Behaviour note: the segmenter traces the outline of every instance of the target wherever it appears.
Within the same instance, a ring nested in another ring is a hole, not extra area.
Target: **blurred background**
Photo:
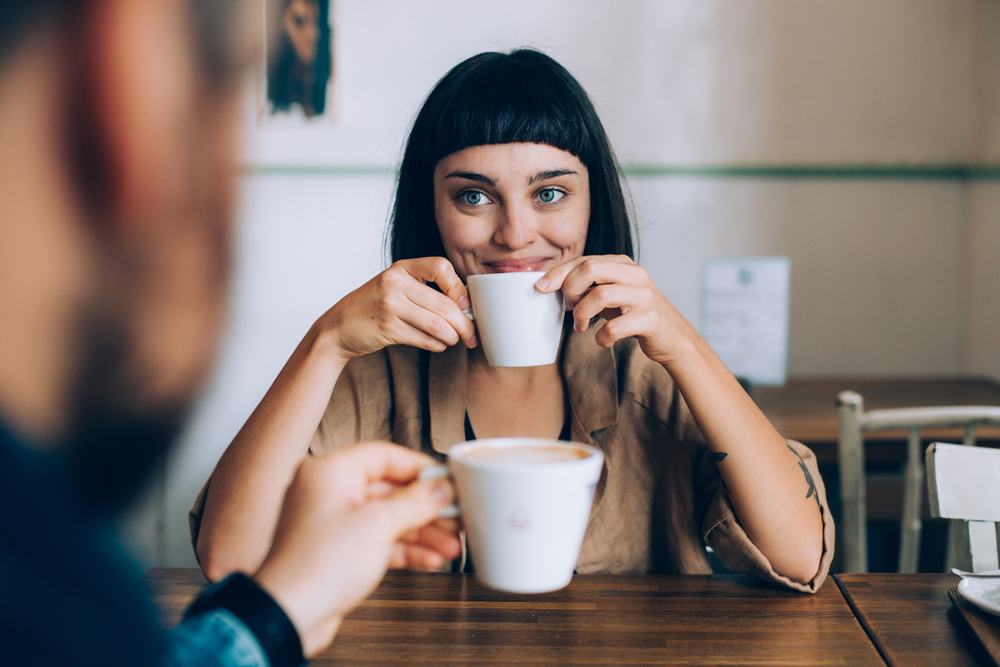
[[[268,115],[259,80],[248,86],[244,161],[230,324],[215,368],[178,447],[152,489],[121,521],[121,531],[143,565],[194,566],[186,512],[221,454],[264,393],[299,340],[320,313],[386,266],[382,244],[396,170],[409,124],[432,85],[452,66],[479,51],[534,47],[554,57],[579,79],[597,105],[627,178],[640,230],[640,262],[684,315],[698,324],[702,262],[711,256],[776,255],[791,259],[787,372],[789,378],[979,376],[1000,379],[1000,0],[482,0],[331,0],[329,12],[332,64],[324,113]],[[246,1],[247,11],[261,12],[259,2]]]

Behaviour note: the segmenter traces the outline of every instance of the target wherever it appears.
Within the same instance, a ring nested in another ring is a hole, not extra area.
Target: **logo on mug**
[[[508,523],[512,529],[521,531],[529,529],[531,525],[531,521],[529,515],[524,510],[516,509],[511,514]]]

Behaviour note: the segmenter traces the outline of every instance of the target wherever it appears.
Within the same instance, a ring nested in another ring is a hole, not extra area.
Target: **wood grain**
[[[942,666],[990,665],[994,664],[975,635],[965,623],[949,599],[948,590],[957,583],[957,578],[949,574],[841,574],[834,578],[888,665],[937,667]]]
[[[567,589],[544,595],[512,595],[485,589],[469,575],[392,571],[367,602],[346,619],[332,647],[312,661],[311,665],[474,664],[615,664],[784,665],[882,665],[881,659],[832,580],[813,596],[786,591],[746,577],[578,575]],[[153,569],[143,578],[163,612],[164,625],[172,625],[205,582],[197,570]]]
[[[948,590],[949,599],[978,638],[987,652],[996,664],[1000,664],[1000,618],[979,609],[961,597],[956,585]]]

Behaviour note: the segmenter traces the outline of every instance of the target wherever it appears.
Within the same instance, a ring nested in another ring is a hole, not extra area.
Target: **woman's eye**
[[[488,203],[488,200],[484,193],[477,191],[468,191],[461,194],[460,197],[462,203],[472,206],[479,206]]]
[[[548,188],[540,191],[538,196],[540,201],[544,203],[554,203],[559,201],[565,196],[565,192],[552,188]]]

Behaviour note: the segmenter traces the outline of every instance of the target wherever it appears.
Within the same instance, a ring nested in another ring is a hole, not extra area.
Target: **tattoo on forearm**
[[[726,458],[728,454],[725,452],[713,452],[712,457],[714,461],[719,462]]]
[[[815,484],[810,472],[801,456],[791,446],[786,443],[786,447],[798,458],[798,464],[802,471],[808,484],[808,492],[805,498],[814,497],[818,505],[821,504],[815,489]]]

